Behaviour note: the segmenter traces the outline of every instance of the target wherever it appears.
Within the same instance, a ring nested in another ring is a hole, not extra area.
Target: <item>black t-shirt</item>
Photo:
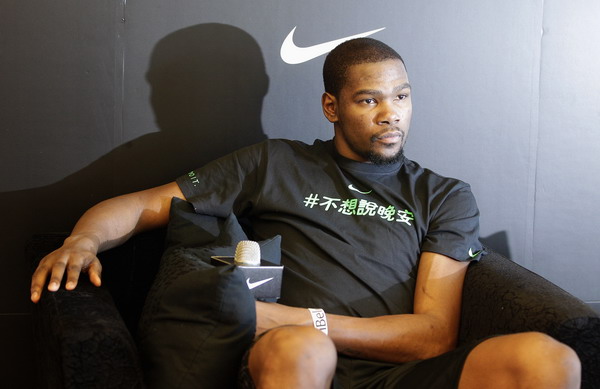
[[[461,181],[440,176],[404,157],[397,164],[379,165],[356,162],[340,156],[336,151],[332,141],[317,141],[312,145],[286,140],[268,140],[217,160],[178,179],[178,183],[186,197],[199,213],[223,217],[232,212],[250,222],[256,240],[266,239],[277,234],[282,235],[282,263],[285,267],[280,303],[300,307],[320,307],[331,313],[365,317],[412,312],[417,268],[421,251],[432,251],[463,261],[478,258],[482,249],[478,236],[478,210],[469,186]]]

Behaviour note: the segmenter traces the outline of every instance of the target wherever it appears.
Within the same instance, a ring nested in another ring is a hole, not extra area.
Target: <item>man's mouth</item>
[[[397,131],[392,131],[386,132],[384,133],[379,135],[375,135],[371,138],[372,142],[378,142],[386,144],[393,144],[402,141],[403,137],[403,133],[401,131]]]

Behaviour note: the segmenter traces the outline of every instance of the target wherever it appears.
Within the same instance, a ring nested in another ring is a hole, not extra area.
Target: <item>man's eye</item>
[[[399,100],[403,100],[407,98],[409,96],[405,94],[401,94],[403,95],[399,95],[398,98]]]
[[[366,98],[368,99],[364,99],[363,102],[366,104],[373,104],[375,103],[375,99],[371,98]]]

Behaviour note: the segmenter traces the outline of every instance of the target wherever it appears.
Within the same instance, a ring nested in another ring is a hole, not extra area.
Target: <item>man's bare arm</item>
[[[454,348],[457,340],[463,284],[467,263],[459,262],[439,254],[426,252],[421,255],[415,293],[414,314],[394,315],[369,318],[359,318],[328,314],[329,335],[333,340],[339,352],[360,358],[392,362],[401,362],[432,357],[441,354]],[[312,320],[306,309],[288,307],[277,304],[257,303],[258,333],[273,327],[286,324],[312,325]]]
[[[113,198],[102,202],[91,208],[79,219],[71,234],[65,241],[62,247],[43,258],[32,276],[31,289],[31,298],[32,302],[38,302],[44,285],[49,276],[48,290],[57,291],[66,270],[67,276],[66,288],[70,290],[75,288],[82,270],[87,272],[92,283],[99,287],[101,280],[101,265],[96,256],[98,252],[114,247],[124,242],[133,235],[139,232],[166,225],[168,221],[171,201],[172,197],[185,198],[176,183],[173,182],[162,186]]]

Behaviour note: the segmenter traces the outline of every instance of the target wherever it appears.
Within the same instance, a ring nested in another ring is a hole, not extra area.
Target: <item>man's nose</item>
[[[391,103],[380,103],[380,110],[377,119],[377,123],[381,125],[389,125],[394,124],[400,121],[401,116],[400,109]]]

